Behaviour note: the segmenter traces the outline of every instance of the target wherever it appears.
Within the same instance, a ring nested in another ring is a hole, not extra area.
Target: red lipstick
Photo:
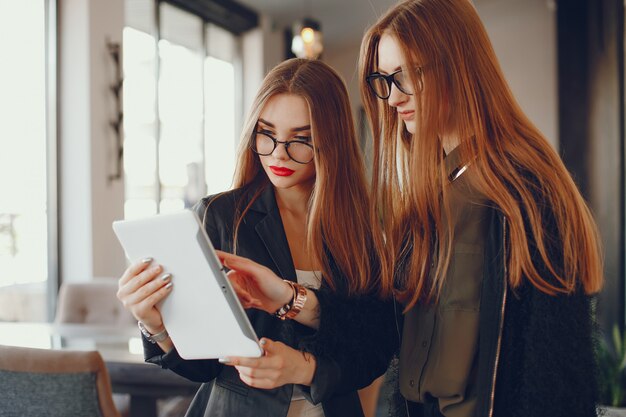
[[[292,175],[295,171],[284,167],[271,166],[269,167],[272,172],[273,173],[278,176],[288,176]]]

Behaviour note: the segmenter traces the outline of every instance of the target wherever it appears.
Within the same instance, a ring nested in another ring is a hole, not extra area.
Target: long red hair
[[[508,281],[514,289],[526,279],[546,294],[571,293],[580,287],[589,294],[599,291],[602,285],[602,262],[597,229],[590,212],[562,161],[543,136],[521,110],[508,87],[489,39],[476,11],[468,0],[408,0],[390,9],[365,35],[361,48],[360,65],[361,95],[371,124],[374,141],[373,191],[376,208],[382,217],[396,272],[400,269],[398,260],[402,260],[402,273],[397,274],[395,284],[410,309],[418,300],[432,300],[441,292],[451,255],[453,231],[442,223],[443,214],[449,211],[448,181],[440,135],[451,131],[460,138],[461,159],[472,162],[467,176],[508,219]],[[400,45],[407,68],[424,68],[412,80],[416,97],[416,132],[412,136],[401,124],[394,109],[371,93],[365,81],[366,75],[378,70],[377,55],[378,45],[383,35],[390,35]],[[436,257],[434,280],[427,280],[433,253]],[[550,276],[540,276],[537,265],[544,264]]]
[[[307,102],[310,114],[312,142],[316,150],[314,160],[316,171],[316,177],[309,203],[307,226],[307,251],[322,268],[322,279],[334,290],[338,286],[332,272],[335,268],[342,272],[349,280],[344,286],[350,294],[381,290],[381,277],[388,275],[380,228],[371,211],[370,200],[362,155],[356,136],[347,90],[341,77],[329,66],[323,62],[303,59],[292,59],[279,64],[267,74],[255,99],[242,132],[234,181],[234,188],[249,188],[253,196],[249,204],[236,214],[235,227],[235,243],[238,228],[251,204],[270,183],[260,163],[258,155],[254,154],[250,147],[260,113],[269,99],[278,94],[292,94],[302,97]]]

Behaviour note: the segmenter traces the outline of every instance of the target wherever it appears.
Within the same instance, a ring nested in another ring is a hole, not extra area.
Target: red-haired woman
[[[374,192],[376,209],[382,214],[389,249],[394,257],[395,291],[405,310],[399,361],[399,387],[411,416],[468,417],[472,416],[569,417],[596,415],[596,387],[593,349],[591,296],[601,289],[603,277],[597,230],[590,212],[560,158],[519,107],[507,85],[487,35],[474,7],[468,0],[408,0],[390,9],[365,35],[360,56],[361,94],[372,126],[374,141]]]
[[[168,336],[156,304],[175,287],[176,277],[163,273],[157,259],[131,265],[120,280],[118,296],[150,335],[144,342],[146,359],[193,380],[205,382],[192,407],[193,415],[217,417],[305,417],[363,417],[357,392],[385,371],[397,337],[389,323],[393,321],[393,306],[377,297],[386,265],[378,223],[371,212],[362,159],[352,120],[347,91],[341,78],[327,65],[319,61],[296,59],[282,63],[268,73],[257,95],[243,130],[234,190],[204,199],[195,207],[213,244],[220,252],[227,266],[237,271],[230,275],[265,350],[262,358],[225,358],[221,360],[182,360]],[[382,336],[385,343],[373,343],[374,339]]]

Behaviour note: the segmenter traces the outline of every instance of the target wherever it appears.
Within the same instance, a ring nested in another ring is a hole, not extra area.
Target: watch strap
[[[166,329],[162,331],[155,334],[150,333],[142,322],[138,320],[138,326],[142,334],[149,342],[154,344],[165,341],[169,336],[169,335]]]
[[[292,287],[293,292],[293,296],[289,303],[286,304],[277,310],[274,315],[281,320],[292,319],[301,311],[304,306],[306,302],[307,296],[307,291],[306,287],[294,282],[287,280],[283,280]]]
[[[290,309],[287,312],[284,317],[287,319],[292,319],[296,317],[304,307],[307,299],[307,291],[306,287],[296,283],[291,283],[294,289],[295,295],[293,302]]]

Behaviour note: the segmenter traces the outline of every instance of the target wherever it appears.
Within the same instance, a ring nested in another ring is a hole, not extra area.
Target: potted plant
[[[601,337],[598,344],[598,350],[597,355],[599,370],[600,400],[603,410],[603,415],[607,417],[626,417],[626,397],[626,333],[623,335],[617,325],[614,325],[612,333],[612,346],[608,343],[606,339]]]

